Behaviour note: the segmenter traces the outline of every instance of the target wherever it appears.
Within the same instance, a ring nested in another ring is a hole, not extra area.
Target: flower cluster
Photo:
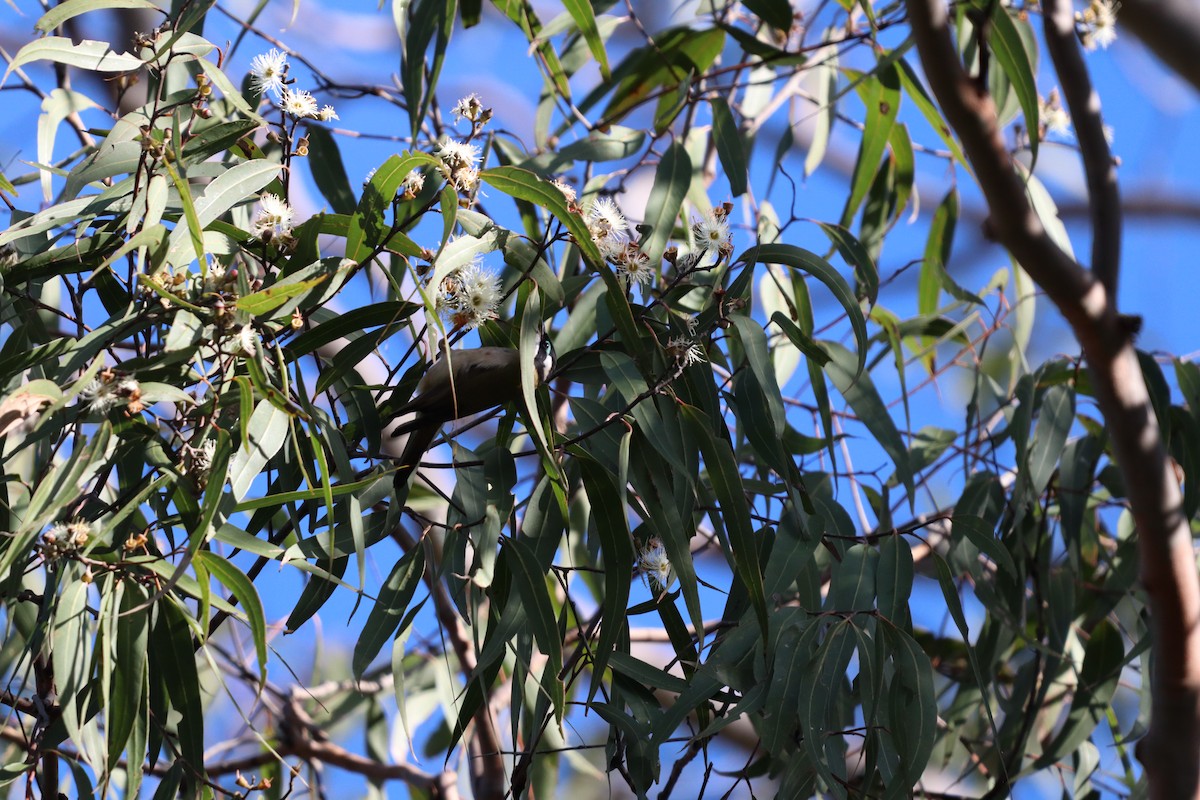
[[[692,338],[685,336],[678,336],[670,339],[666,347],[667,354],[674,359],[684,368],[706,360],[706,355],[702,346]]]
[[[471,93],[457,102],[452,111],[457,121],[466,119],[474,126],[480,126],[486,124],[491,118],[493,114],[492,109],[483,107],[481,100],[477,94]]]
[[[208,437],[198,448],[184,442],[182,449],[182,461],[183,471],[194,479],[197,485],[204,487],[207,483],[215,454],[216,440]],[[126,549],[136,549],[136,544],[132,547]]]
[[[414,199],[424,188],[424,174],[417,169],[412,169],[404,179],[400,187],[401,199],[408,200]]]
[[[711,257],[711,263],[716,263],[732,254],[731,228],[727,217],[732,210],[732,204],[726,203],[716,208],[692,224],[692,232],[697,250],[703,253],[705,257]]]
[[[112,369],[105,369],[100,372],[99,376],[82,389],[79,395],[80,400],[86,407],[88,411],[103,415],[122,404],[126,404],[131,413],[139,413],[145,408],[141,400],[141,388],[137,380],[130,376],[122,376]]]
[[[251,232],[253,237],[267,243],[274,241],[282,245],[291,241],[294,211],[286,201],[273,193],[265,193],[260,197],[259,210],[251,226]]]
[[[1105,49],[1117,39],[1115,21],[1120,4],[1114,0],[1092,0],[1086,10],[1076,13],[1076,20],[1081,41],[1087,50],[1092,51],[1098,48]]]
[[[503,295],[499,277],[493,271],[483,269],[480,259],[476,259],[454,270],[442,280],[436,302],[439,313],[443,314],[455,328],[471,329],[497,317],[497,310]]]
[[[655,265],[651,263],[649,256],[631,238],[629,225],[613,199],[608,196],[595,199],[586,216],[586,223],[593,240],[604,258],[615,266],[618,278],[627,286],[651,283],[655,274]],[[574,200],[574,192],[564,184],[554,182],[571,205]]]
[[[467,142],[460,142],[447,138],[439,142],[435,154],[439,161],[438,169],[450,185],[460,192],[469,193],[477,186],[479,178],[478,164],[480,157],[480,152],[478,147]]]
[[[91,540],[93,533],[93,527],[91,523],[77,519],[67,523],[59,522],[55,523],[42,535],[42,551],[45,556],[52,559],[71,553],[87,545]]]
[[[673,567],[660,540],[651,537],[647,542],[645,547],[638,554],[636,568],[646,580],[649,587],[653,592],[662,592],[667,590],[674,578]]]
[[[273,47],[268,53],[258,55],[252,60],[250,71],[252,89],[261,96],[268,93],[275,97],[285,113],[297,119],[314,119],[325,122],[340,119],[332,105],[326,105],[319,108],[316,100],[310,92],[289,87],[286,78],[288,67],[286,54]]]
[[[1044,140],[1047,134],[1054,134],[1064,137],[1071,136],[1071,117],[1062,103],[1057,87],[1051,91],[1044,101],[1039,95],[1039,116],[1040,138]]]

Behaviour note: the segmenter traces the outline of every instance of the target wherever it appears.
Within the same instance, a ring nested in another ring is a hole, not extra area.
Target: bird
[[[392,433],[393,437],[409,434],[399,460],[399,467],[394,476],[394,484],[398,494],[402,493],[425,452],[444,423],[517,401],[521,394],[521,371],[519,351],[508,347],[487,346],[451,351],[432,365],[418,383],[416,395],[397,412],[401,415],[415,413],[413,418],[397,426]],[[534,365],[537,384],[544,382],[554,367],[555,357],[552,343],[544,330],[539,330],[539,340]]]

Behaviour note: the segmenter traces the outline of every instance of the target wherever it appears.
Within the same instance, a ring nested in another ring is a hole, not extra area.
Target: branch
[[[1046,0],[1043,13],[1045,38],[1076,132],[1086,176],[1093,237],[1091,265],[1093,273],[1103,284],[1109,297],[1117,298],[1121,245],[1121,209],[1115,162],[1104,134],[1100,98],[1092,86],[1075,29],[1074,10],[1069,0]]]
[[[1195,56],[1200,50],[1200,10],[1192,0],[1122,0],[1117,20],[1122,27],[1128,29],[1155,53],[1167,66],[1197,89],[1200,89],[1200,60]]]
[[[1142,579],[1148,594],[1153,645],[1152,714],[1150,729],[1138,747],[1138,756],[1147,769],[1151,798],[1200,798],[1200,587],[1189,524],[1182,512],[1181,491],[1163,450],[1161,435],[1133,344],[1118,315],[1114,297],[1097,280],[1052,242],[1035,214],[1003,142],[992,99],[968,78],[950,36],[946,8],[941,0],[907,0],[912,28],[925,75],[948,121],[958,135],[990,208],[989,228],[1049,296],[1070,323],[1092,371],[1095,391],[1128,492],[1130,506],[1138,529]]]

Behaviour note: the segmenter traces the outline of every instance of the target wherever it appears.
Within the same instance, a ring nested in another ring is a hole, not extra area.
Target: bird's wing
[[[449,357],[437,361],[424,375],[418,385],[418,393],[397,412],[401,414],[417,412],[419,421],[421,414],[444,421],[470,415],[514,399],[519,389],[519,356],[514,349],[501,347],[483,347],[451,352]],[[401,426],[394,435],[411,429],[411,422]],[[453,381],[449,380],[452,366]]]

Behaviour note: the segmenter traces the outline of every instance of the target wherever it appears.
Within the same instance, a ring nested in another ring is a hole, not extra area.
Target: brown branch
[[[430,555],[427,559],[424,580],[429,589],[442,631],[450,640],[464,676],[469,680],[476,670],[477,662],[470,637],[458,615],[445,583],[438,578],[437,569],[440,553],[434,554],[435,546],[427,536],[416,542],[403,528],[397,527],[393,537],[406,552],[415,547],[428,546]],[[489,699],[484,699],[474,717],[474,734],[468,742],[470,752],[470,772],[476,797],[486,800],[500,800],[505,794],[504,786],[507,782],[504,759],[497,728],[492,714]]]
[[[303,694],[296,693],[287,705],[283,725],[290,737],[284,749],[289,753],[305,759],[317,760],[375,780],[399,780],[411,786],[429,792],[431,796],[440,800],[457,800],[458,796],[455,772],[447,771],[432,775],[406,763],[386,764],[351,752],[327,740],[320,734],[320,730],[302,708]]]
[[[1200,60],[1195,56],[1200,50],[1200,8],[1190,0],[1122,0],[1117,20],[1123,28],[1127,28],[1145,44],[1170,68],[1194,87],[1200,90]]]
[[[1046,0],[1043,13],[1045,38],[1076,132],[1086,178],[1092,225],[1092,272],[1103,284],[1109,297],[1117,297],[1121,244],[1121,208],[1115,162],[1104,134],[1100,98],[1091,83],[1075,27],[1073,5],[1067,0]]]
[[[1092,372],[1095,391],[1127,489],[1131,508],[1138,530],[1142,580],[1147,590],[1153,641],[1152,714],[1149,732],[1138,745],[1138,755],[1147,770],[1151,798],[1200,798],[1200,586],[1188,520],[1183,516],[1180,489],[1163,449],[1161,435],[1133,345],[1106,287],[1053,243],[1033,210],[1006,149],[992,99],[968,78],[951,39],[946,8],[940,0],[907,0],[912,29],[925,74],[947,120],[960,139],[990,208],[989,228],[1052,299],[1073,328]]]

